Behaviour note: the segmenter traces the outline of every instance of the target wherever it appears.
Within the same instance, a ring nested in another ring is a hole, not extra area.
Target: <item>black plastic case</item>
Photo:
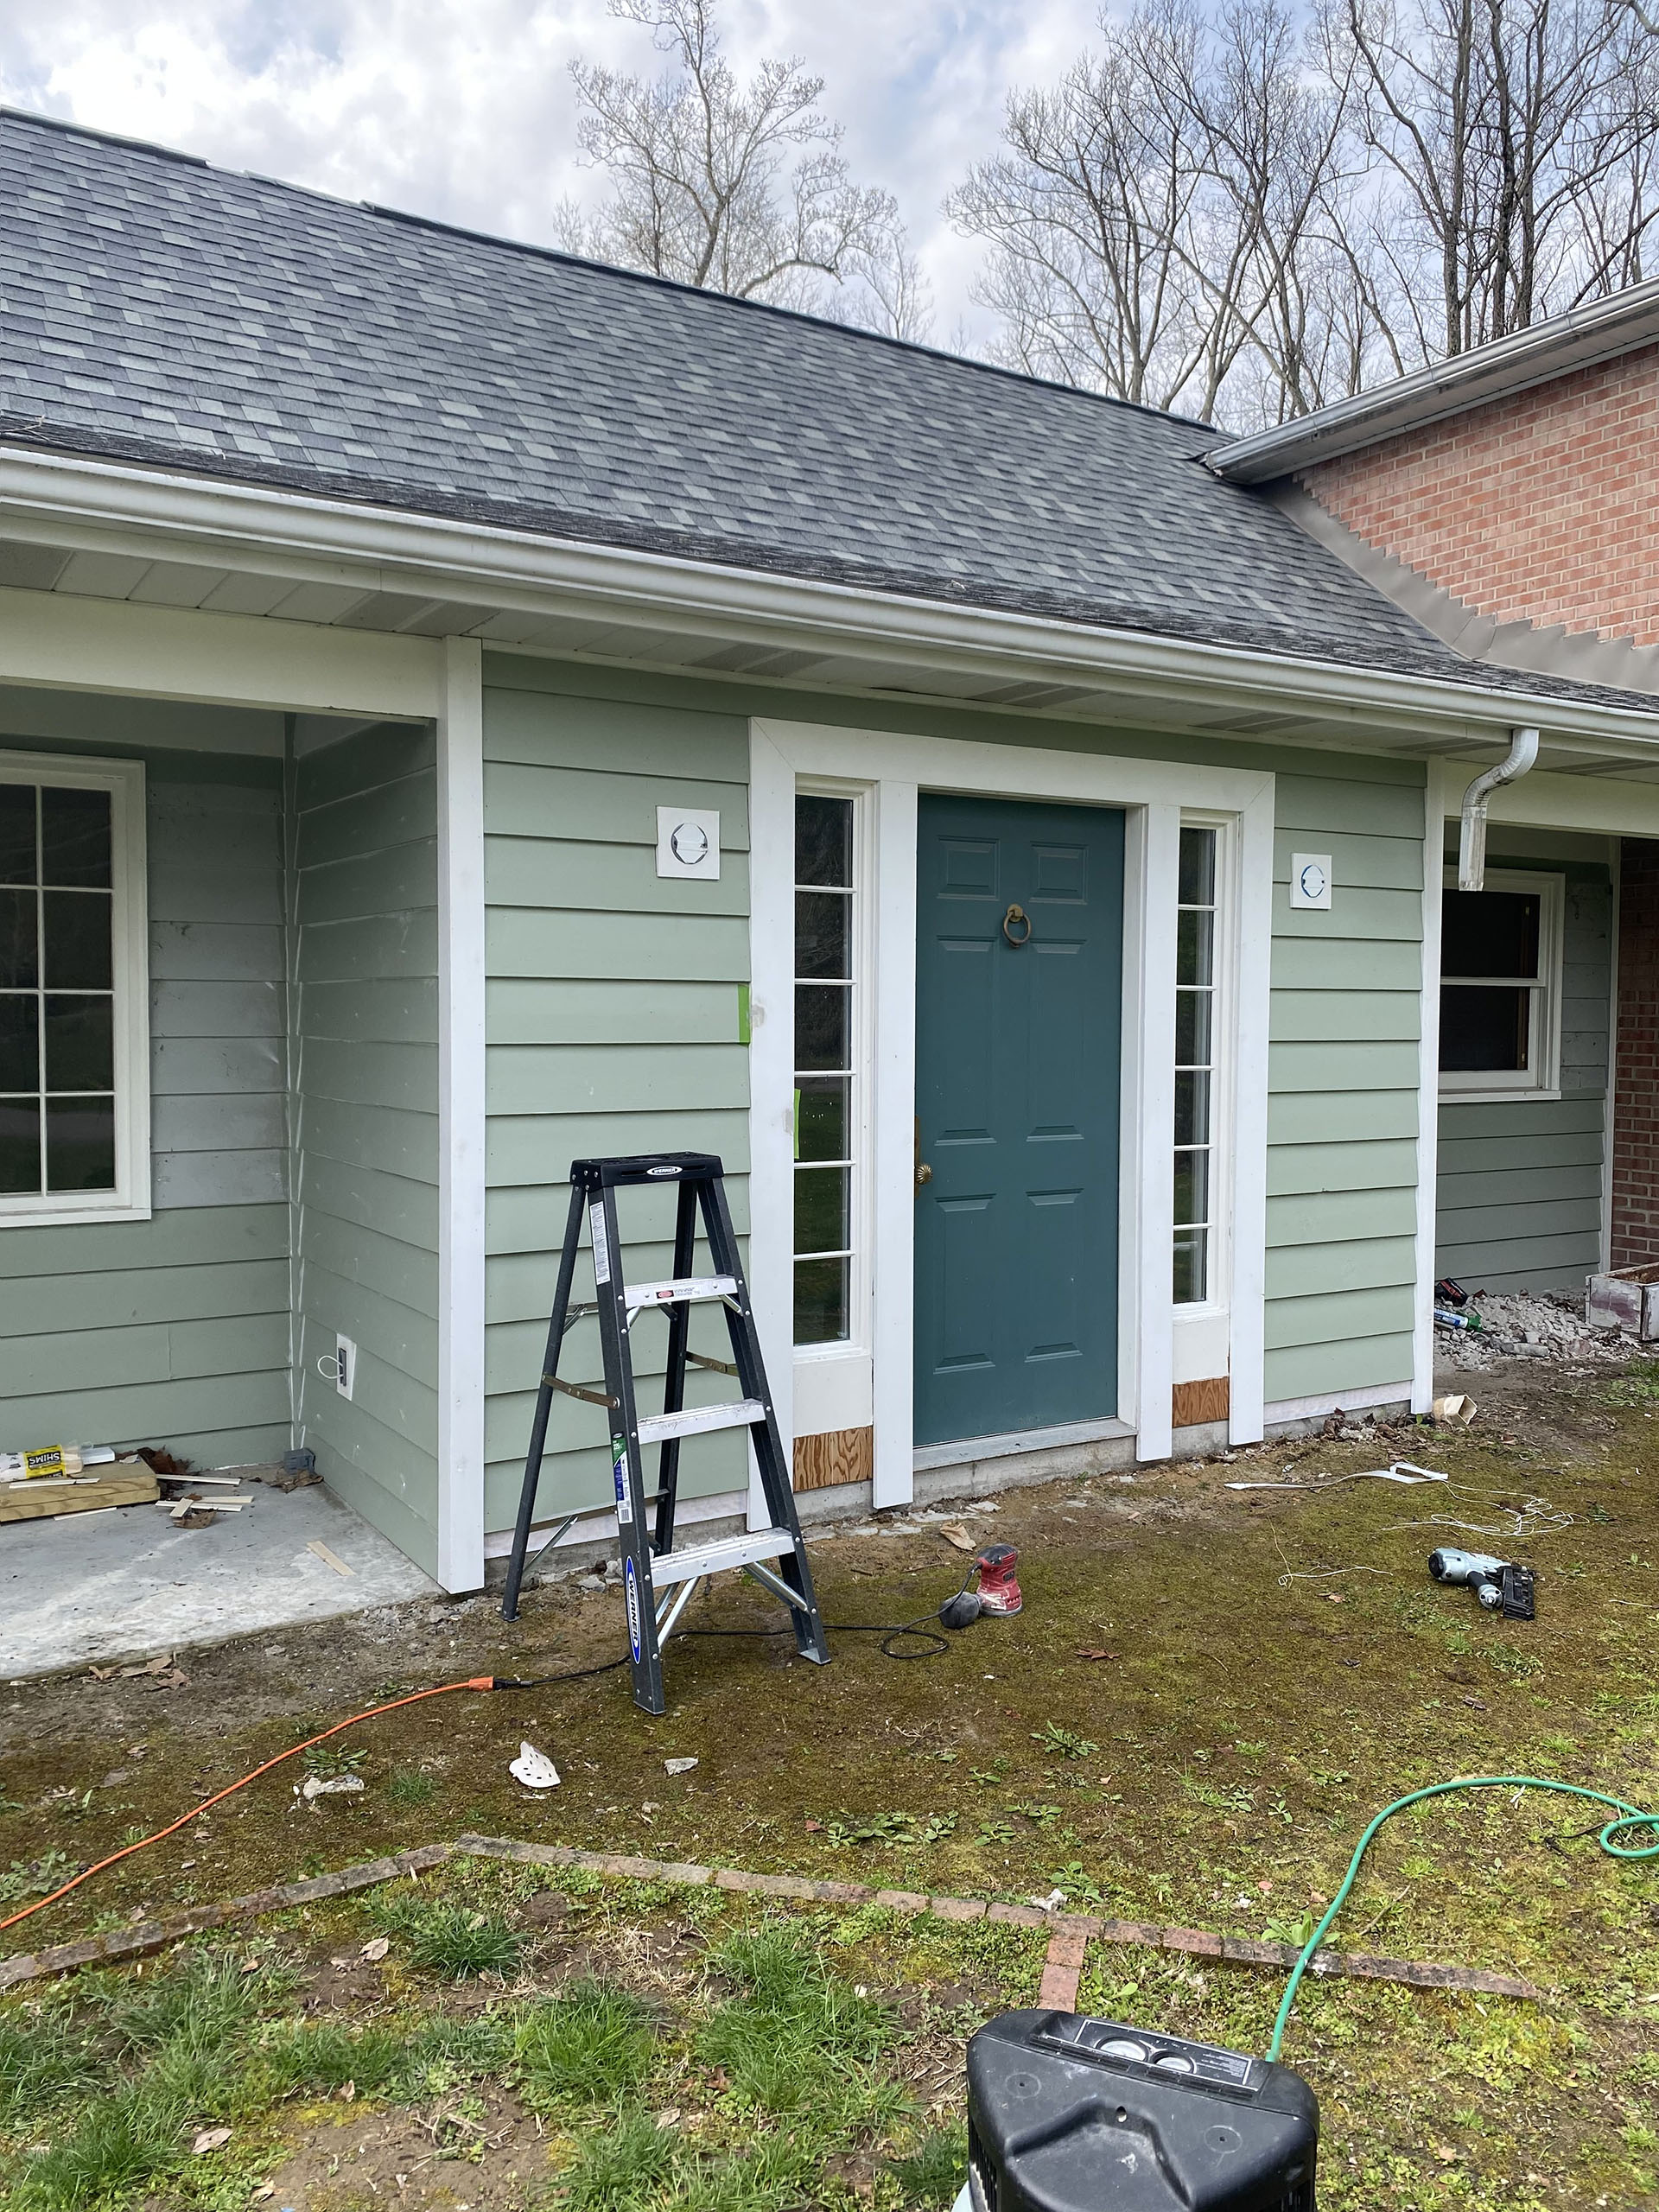
[[[971,2191],[976,2212],[1314,2212],[1319,2103],[1306,2082],[1289,2069],[1213,2046],[1076,2014],[1033,2009],[1001,2014],[971,2037],[967,2056]]]

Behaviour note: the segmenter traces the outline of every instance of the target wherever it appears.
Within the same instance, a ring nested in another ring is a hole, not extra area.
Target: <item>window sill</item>
[[[17,1202],[12,1199],[0,1199],[0,1229],[44,1228],[126,1222],[147,1222],[153,1217],[150,1204],[114,1202],[99,1193],[98,1203],[73,1207],[59,1201]]]
[[[1560,1100],[1563,1094],[1559,1086],[1452,1087],[1442,1084],[1438,1090],[1439,1103],[1443,1105],[1509,1103],[1546,1103]]]

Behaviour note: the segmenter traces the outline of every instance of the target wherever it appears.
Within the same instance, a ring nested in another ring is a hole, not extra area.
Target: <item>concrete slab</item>
[[[163,1506],[150,1504],[0,1526],[0,1677],[19,1680],[82,1665],[145,1658],[245,1635],[442,1594],[436,1583],[320,1484],[284,1494],[253,1481],[244,1486],[255,1503],[199,1530],[176,1529]],[[306,1547],[320,1539],[353,1571],[346,1578]]]

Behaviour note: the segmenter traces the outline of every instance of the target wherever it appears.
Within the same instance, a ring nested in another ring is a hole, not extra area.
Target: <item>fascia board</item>
[[[1497,693],[1430,678],[925,600],[236,484],[0,447],[0,530],[44,542],[286,575],[535,613],[579,615],[642,627],[671,626],[708,639],[837,653],[885,652],[925,669],[1019,680],[1039,669],[1055,681],[1108,684],[1174,707],[1259,712],[1265,703],[1354,726],[1357,742],[1387,721],[1401,737],[1419,733],[1440,743],[1490,743],[1518,722],[1578,744],[1595,740],[1659,760],[1659,715],[1516,691]]]

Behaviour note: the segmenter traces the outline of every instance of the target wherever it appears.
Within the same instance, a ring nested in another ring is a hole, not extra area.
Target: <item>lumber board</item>
[[[155,1502],[160,1494],[156,1478],[143,1462],[119,1461],[99,1472],[73,1478],[21,1478],[0,1486],[0,1523],[57,1517],[71,1514]]]

